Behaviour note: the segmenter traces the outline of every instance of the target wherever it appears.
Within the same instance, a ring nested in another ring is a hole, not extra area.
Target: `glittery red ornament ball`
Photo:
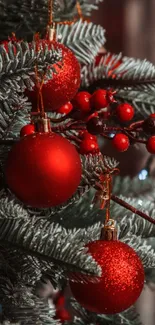
[[[63,45],[57,42],[51,42],[47,40],[40,40],[40,44],[43,46],[48,45],[49,50],[53,45],[55,49],[60,49],[62,52],[62,61],[59,68],[57,64],[53,65],[56,71],[52,76],[51,74],[51,79],[44,83],[42,90],[43,101],[44,105],[45,111],[55,111],[65,104],[69,101],[71,101],[77,92],[80,85],[80,66],[78,61],[72,51]],[[32,104],[32,110],[36,112],[37,104],[37,96],[38,92],[36,87],[34,87],[33,91],[26,91],[26,95],[28,96],[29,100]]]
[[[92,312],[103,314],[114,314],[119,313],[127,309],[132,305],[133,305],[140,295],[144,285],[144,271],[142,263],[140,259],[134,250],[126,244],[119,241],[100,241],[95,241],[88,244],[89,252],[99,265],[100,265],[102,272],[101,278],[95,282],[88,281],[83,283],[79,283],[70,281],[70,285],[72,293],[75,298],[83,307]]]
[[[68,200],[76,191],[81,179],[81,162],[79,154],[73,144],[63,137],[54,133],[34,133],[21,138],[12,148],[8,156],[5,172],[7,184],[11,191],[25,204],[37,208],[46,208],[62,204]]]

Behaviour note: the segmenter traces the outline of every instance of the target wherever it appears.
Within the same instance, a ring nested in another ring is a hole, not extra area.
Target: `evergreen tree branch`
[[[16,33],[16,34],[19,39],[23,39],[31,40],[35,32],[43,33],[45,31],[48,20],[48,0],[39,0],[41,1],[33,0],[22,0],[24,1],[16,0],[12,0],[10,4],[10,0],[0,0],[0,29],[4,32],[0,35],[0,39],[4,40],[7,39],[8,35],[11,35],[12,31]],[[53,0],[54,6],[53,5],[54,21],[60,21],[73,20],[74,18],[78,18],[76,4],[75,0]],[[97,9],[99,3],[104,0],[79,0],[81,6],[82,12],[84,16],[90,16],[92,11]]]
[[[153,224],[155,224],[155,220],[150,217],[145,213],[139,210],[132,206],[131,205],[120,198],[114,195],[111,195],[111,199],[118,204],[124,207],[128,210],[129,210],[134,213],[138,215],[148,221]]]
[[[104,45],[105,41],[105,33],[104,29],[100,26],[98,25],[94,25],[93,23],[80,20],[71,25],[58,25],[57,30],[57,37],[61,43],[62,43],[73,51],[80,63],[84,64],[88,64],[92,62],[93,62],[94,58],[98,53],[101,47]]]
[[[44,260],[48,262],[52,262],[56,265],[61,266],[64,270],[81,272],[89,274],[100,275],[100,268],[90,255],[87,253],[87,249],[83,247],[83,244],[78,236],[78,231],[73,234],[68,232],[61,227],[41,218],[35,217],[30,217],[26,210],[13,201],[12,200],[10,205],[6,199],[1,199],[0,204],[1,208],[0,213],[0,242],[7,247],[11,246],[22,251],[27,255],[38,257],[38,260]],[[21,213],[21,209],[23,209],[22,215]],[[11,215],[11,210],[13,210]],[[26,213],[26,217],[24,217]]]
[[[61,50],[59,49],[56,50],[52,44],[50,51],[47,45],[44,46],[40,45],[38,50],[35,42],[30,44],[25,42],[20,42],[14,43],[8,42],[8,49],[1,45],[0,48],[0,82],[0,96],[1,100],[5,100],[9,97],[12,92],[20,92],[24,91],[26,87],[31,89],[33,87],[35,78],[35,67],[37,63],[38,72],[43,72],[45,68],[47,71],[46,78],[51,78],[53,73],[55,71],[54,64],[60,63],[62,56]]]
[[[147,60],[142,61],[138,59],[137,60],[132,58],[122,57],[122,54],[116,55],[110,53],[106,53],[101,59],[97,66],[95,62],[88,66],[84,66],[81,72],[82,74],[82,87],[89,87],[90,85],[89,91],[92,92],[97,88],[105,88],[112,87],[116,90],[123,89],[136,90],[140,90],[144,92],[149,90],[150,91],[154,91],[155,85],[155,66]]]

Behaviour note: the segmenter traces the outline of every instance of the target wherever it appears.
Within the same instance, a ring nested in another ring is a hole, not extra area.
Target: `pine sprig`
[[[118,88],[125,89],[146,91],[154,91],[155,85],[155,66],[151,63],[146,60],[142,60],[124,57],[120,54],[116,55],[110,53],[106,53],[101,59],[97,67],[94,63],[88,66],[83,67],[82,72],[82,86],[87,87],[92,84],[94,88],[101,87],[101,88],[108,87],[112,87],[115,89],[120,89]]]
[[[35,0],[22,0],[24,1],[16,0],[12,0],[10,4],[10,0],[0,0],[0,30],[4,30],[1,36],[0,34],[0,39],[3,40],[7,39],[8,35],[11,35],[12,31],[14,31],[19,39],[23,39],[31,40],[35,32],[43,33],[45,31],[48,20],[48,0],[42,0],[39,1]],[[57,21],[73,20],[73,19],[78,17],[77,13],[76,2],[73,0],[54,0],[53,12],[54,14],[54,20]],[[104,0],[80,0],[81,9],[84,16],[90,16],[92,11],[97,9],[100,2]]]
[[[142,262],[145,269],[150,268],[154,268],[155,266],[155,250],[151,247],[153,246],[149,245],[147,241],[142,238],[140,237],[142,236],[133,235],[131,231],[131,233],[129,232],[127,237],[121,240],[133,248],[137,253],[141,259]]]
[[[129,308],[128,310],[119,314],[113,316],[105,315],[99,315],[90,312],[85,309],[74,300],[76,299],[72,299],[72,306],[78,316],[78,318],[75,317],[75,322],[74,324],[85,325],[83,324],[95,325],[96,323],[100,325],[121,325],[119,324],[128,325],[142,325],[136,312],[134,307]],[[79,322],[76,323],[76,320],[77,321]]]
[[[61,50],[59,49],[56,50],[52,44],[50,51],[47,45],[43,46],[41,44],[38,50],[35,42],[30,44],[25,42],[20,42],[14,43],[8,42],[8,51],[2,44],[0,47],[0,82],[1,80],[0,89],[0,93],[1,99],[5,99],[9,97],[12,91],[15,92],[22,92],[26,87],[30,88],[34,85],[35,73],[35,67],[37,63],[38,70],[43,72],[46,68],[48,73],[46,77],[52,77],[52,74],[55,70],[53,65],[61,62],[62,56]]]
[[[59,321],[54,320],[53,318],[55,315],[55,309],[53,305],[49,305],[48,301],[39,298],[34,295],[31,291],[31,289],[23,285],[22,283],[17,285],[12,285],[6,278],[6,287],[5,294],[3,301],[3,315],[4,319],[9,319],[10,322],[19,322],[19,324],[28,325],[38,324],[43,325],[60,325]]]
[[[73,51],[80,63],[87,64],[92,62],[102,46],[104,45],[105,41],[105,32],[103,28],[99,25],[95,25],[92,23],[80,20],[75,23],[71,25],[58,25],[57,32],[57,34],[58,40]]]
[[[21,127],[30,121],[29,114],[30,109],[30,105],[27,101],[27,99],[22,95],[17,94],[19,93],[13,92],[12,92],[11,96],[9,96],[13,98],[9,98],[0,101],[0,138],[3,139],[11,139],[16,138],[19,136]]]
[[[112,202],[111,204],[112,214],[116,216],[116,220],[120,223],[119,226],[119,235],[120,239],[126,237],[124,236],[128,236],[128,232],[132,232],[134,234],[132,235],[140,236],[143,238],[154,237],[155,229],[155,225],[151,224],[147,221],[134,214],[117,204]],[[155,207],[154,202],[148,201],[149,200],[143,198],[138,200],[135,198],[126,198],[121,196],[121,198],[130,204],[136,207],[136,208],[146,212],[150,217],[154,219],[155,217]]]
[[[83,247],[83,243],[81,243],[81,239],[78,235],[78,231],[73,233],[68,232],[57,224],[55,224],[41,218],[35,217],[29,217],[23,218],[23,212],[21,215],[19,204],[15,204],[13,213],[10,217],[10,206],[2,198],[1,203],[1,209],[3,212],[0,211],[0,242],[7,247],[11,246],[24,252],[24,254],[37,257],[39,260],[43,260],[54,263],[56,265],[61,266],[64,270],[81,272],[90,274],[99,275],[100,273],[100,268],[90,255],[87,253],[87,249]],[[5,217],[4,214],[4,208],[5,210]]]

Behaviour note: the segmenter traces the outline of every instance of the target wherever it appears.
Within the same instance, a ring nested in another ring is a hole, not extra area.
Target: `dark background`
[[[146,58],[151,61],[155,63],[155,0],[104,0],[104,2],[100,4],[100,11],[94,11],[92,19],[97,23],[102,25],[105,28],[107,41],[106,46],[107,49],[113,52],[123,52],[125,55],[130,56],[142,58]]]

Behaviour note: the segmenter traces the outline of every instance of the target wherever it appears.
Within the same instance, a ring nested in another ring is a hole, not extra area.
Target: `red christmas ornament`
[[[123,152],[127,150],[128,149],[130,144],[129,139],[126,135],[122,133],[119,133],[117,134],[113,137],[112,142],[113,145],[118,151]]]
[[[126,103],[121,103],[123,104],[118,105],[116,109],[116,113],[118,118],[123,122],[126,122],[132,120],[134,116],[134,109],[130,104]]]
[[[63,114],[68,114],[72,111],[73,107],[74,106],[70,103],[72,102],[69,102],[59,108],[57,111],[58,113]]]
[[[140,259],[134,250],[126,244],[119,241],[104,241],[100,240],[87,244],[88,251],[100,266],[102,270],[102,274],[98,281],[94,282],[90,281],[88,276],[87,282],[79,283],[70,281],[70,285],[72,293],[75,298],[83,307],[92,312],[103,314],[114,314],[122,312],[134,304],[140,295],[144,284],[144,270]]]
[[[28,124],[23,127],[22,128],[20,132],[20,137],[21,137],[31,134],[35,132],[35,128],[34,124]]]
[[[48,208],[62,204],[70,198],[76,191],[81,179],[81,164],[80,157],[74,146],[68,140],[61,136],[53,133],[34,133],[20,139],[13,147],[8,156],[5,173],[7,183],[12,192],[25,204],[37,208]]]
[[[149,153],[150,152],[151,154],[155,154],[155,136],[151,136],[148,140],[146,146],[146,147]]]
[[[44,83],[42,89],[42,93],[44,106],[46,111],[57,111],[60,107],[64,105],[74,97],[80,85],[80,66],[73,52],[61,44],[53,41],[45,40],[40,40],[40,46],[42,45],[43,47],[48,45],[49,50],[53,45],[55,49],[60,49],[62,52],[62,63],[60,66],[54,65],[56,71],[52,76],[51,74],[51,79]],[[27,97],[28,95],[29,100],[32,104],[32,111],[36,111],[37,104],[37,100],[38,92],[37,87],[34,87],[33,91],[26,91]]]
[[[91,111],[90,101],[91,95],[90,93],[83,91],[78,93],[77,93],[72,102],[73,102],[73,104],[74,108],[79,110],[83,112],[83,113],[87,113]]]
[[[110,105],[110,103],[116,102],[115,101],[114,96],[113,96],[115,92],[114,92],[111,90],[98,89],[98,90],[94,92],[90,100],[91,106],[92,108],[96,110],[101,110],[99,109],[105,108]]]
[[[94,153],[94,154],[99,152],[99,147],[97,141],[88,137],[86,137],[81,143],[80,148],[80,152],[82,155],[87,154]]]

